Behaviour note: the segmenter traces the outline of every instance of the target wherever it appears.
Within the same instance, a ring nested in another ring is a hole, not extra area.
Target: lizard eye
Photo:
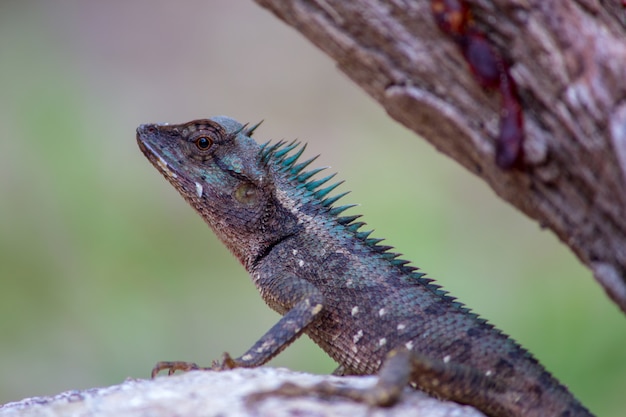
[[[239,202],[247,205],[251,205],[255,204],[258,200],[259,196],[259,189],[254,185],[250,183],[243,183],[236,189],[234,195],[235,199]]]
[[[210,137],[206,136],[201,136],[195,139],[195,144],[197,148],[201,151],[205,151],[209,149],[212,145],[213,141]]]

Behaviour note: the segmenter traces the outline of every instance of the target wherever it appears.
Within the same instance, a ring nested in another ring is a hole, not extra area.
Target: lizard
[[[580,417],[593,415],[522,346],[458,301],[379,239],[371,237],[371,231],[364,231],[359,216],[343,213],[354,205],[336,203],[348,192],[332,193],[342,181],[332,182],[333,175],[318,175],[324,168],[307,169],[317,157],[300,162],[305,146],[296,141],[259,144],[251,137],[259,124],[250,126],[222,116],[177,124],[144,124],[137,128],[137,142],[144,155],[195,210],[247,270],[264,301],[283,317],[241,356],[234,358],[227,354],[207,368],[183,361],[157,363],[152,372],[154,378],[160,371],[219,370],[263,365],[303,334],[307,335],[340,365],[336,373],[344,375],[379,375],[378,383],[372,390],[355,392],[349,388],[338,394],[372,404],[387,405],[395,403],[408,384],[437,397],[473,406],[491,416],[541,416]],[[319,392],[329,391],[319,386]]]

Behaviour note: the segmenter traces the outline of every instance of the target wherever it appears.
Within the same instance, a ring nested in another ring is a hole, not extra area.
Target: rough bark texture
[[[256,391],[272,389],[287,381],[305,386],[325,381],[334,384],[347,384],[354,387],[365,388],[375,383],[375,377],[337,377],[306,374],[266,367],[253,369],[239,369],[223,372],[191,372],[187,374],[150,380],[128,380],[121,384],[103,388],[97,388],[81,391],[70,391],[49,397],[28,398],[21,401],[0,406],[0,417],[33,417],[37,416],[58,417],[132,417],[136,416],[167,417],[173,416],[186,417],[214,416],[227,417],[299,416],[392,417],[410,416],[431,417],[485,417],[481,413],[470,407],[437,400],[417,391],[407,388],[400,403],[390,408],[370,408],[365,405],[342,399],[323,399],[312,397],[282,398],[269,398],[255,404],[246,404],[245,395]]]
[[[470,4],[477,23],[511,66],[511,73],[518,85],[525,116],[524,167],[520,170],[502,171],[494,163],[494,139],[498,135],[500,98],[497,92],[486,91],[477,84],[455,44],[435,26],[427,0],[255,0],[303,34],[334,59],[342,70],[382,105],[393,118],[429,141],[437,148],[486,181],[498,195],[556,234],[593,272],[596,279],[622,310],[626,312],[626,19],[624,8],[618,0],[472,0]]]

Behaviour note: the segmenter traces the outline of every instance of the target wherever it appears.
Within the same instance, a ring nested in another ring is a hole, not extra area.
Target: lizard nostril
[[[154,125],[150,124],[141,124],[137,129],[137,133],[139,134],[154,133],[156,129],[155,129]]]

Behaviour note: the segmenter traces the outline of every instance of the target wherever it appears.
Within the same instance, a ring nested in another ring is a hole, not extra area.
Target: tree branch
[[[494,140],[498,136],[500,99],[497,93],[482,89],[475,80],[456,46],[434,23],[428,1],[378,0],[255,0],[302,33],[337,62],[338,67],[382,105],[390,116],[429,141],[437,148],[486,181],[499,196],[554,233],[590,268],[611,299],[626,313],[626,14],[618,1],[576,0],[471,0],[471,8],[477,23],[510,65],[510,72],[518,86],[524,113],[525,142],[523,168],[504,172],[494,162]]]

